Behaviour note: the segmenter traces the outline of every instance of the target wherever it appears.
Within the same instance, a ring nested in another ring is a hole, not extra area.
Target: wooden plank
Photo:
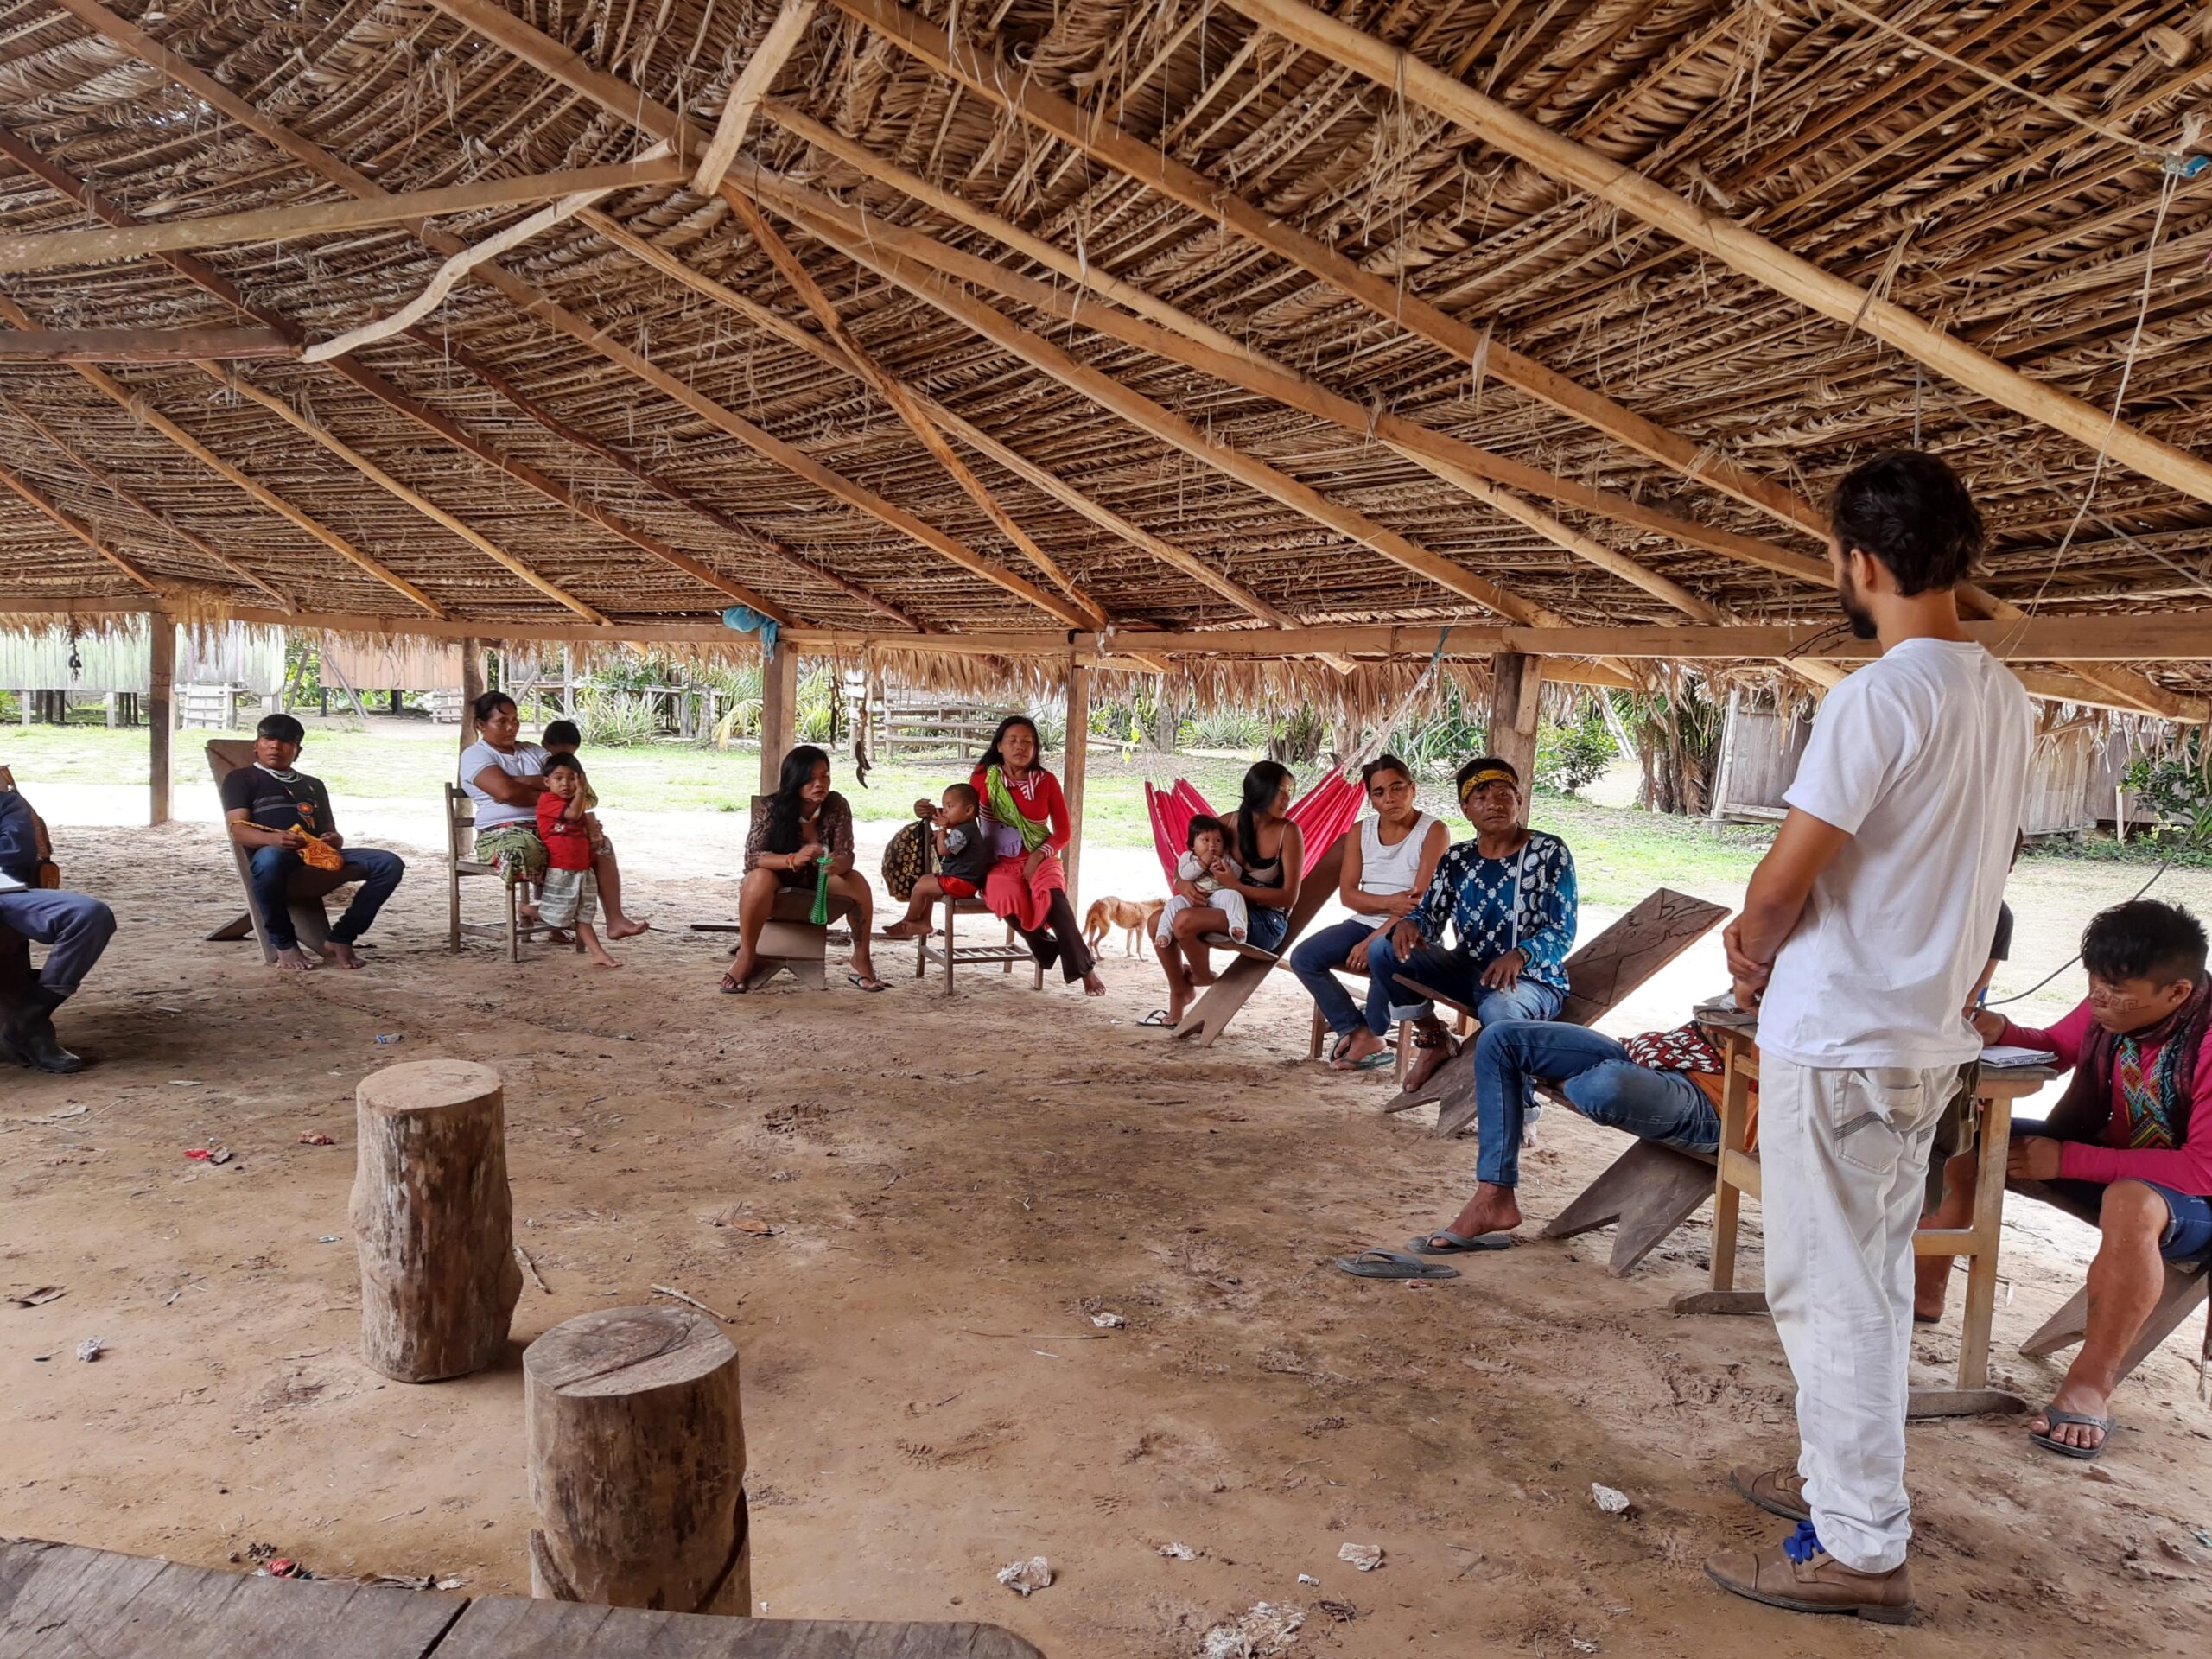
[[[387,226],[438,216],[552,200],[573,194],[681,182],[691,169],[682,158],[670,157],[519,177],[491,179],[459,186],[360,200],[307,204],[85,231],[0,238],[0,272],[22,272],[95,264],[174,251],[276,241]]]
[[[505,1597],[475,1599],[436,1649],[436,1659],[1045,1659],[1040,1650],[1000,1628],[986,1624],[777,1620],[653,1611]]]
[[[302,353],[298,344],[272,330],[257,327],[209,327],[170,329],[133,329],[24,330],[0,332],[0,360],[25,360],[142,363],[260,359],[296,359]]]
[[[460,1599],[396,1588],[377,1588],[341,1582],[291,1580],[226,1573],[73,1546],[26,1540],[0,1544],[0,1655],[8,1659],[88,1659],[92,1656],[154,1656],[166,1659],[425,1659],[465,1605]]]
[[[719,119],[691,180],[691,190],[702,196],[714,196],[741,146],[751,122],[785,62],[799,44],[819,5],[819,0],[785,0],[765,36],[733,83]]]
[[[1071,826],[1071,838],[1061,856],[1069,902],[1077,915],[1082,915],[1079,878],[1084,839],[1084,807],[1087,779],[1088,732],[1090,716],[1090,668],[1082,662],[1071,659],[1066,680],[1066,737],[1061,782]]]
[[[149,735],[149,825],[167,823],[171,815],[172,740],[175,721],[172,698],[175,671],[176,628],[166,614],[156,614],[149,620],[149,661],[147,711]]]
[[[760,796],[772,795],[777,785],[783,756],[796,741],[796,709],[798,651],[787,634],[779,639],[776,652],[764,654],[760,766]],[[763,802],[755,797],[753,810],[763,810]]]

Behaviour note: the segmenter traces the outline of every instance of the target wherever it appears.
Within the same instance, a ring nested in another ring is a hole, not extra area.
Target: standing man
[[[1961,483],[1941,460],[1910,450],[1878,454],[1846,476],[1833,499],[1831,556],[1842,609],[1857,637],[1878,639],[1883,654],[1827,695],[1792,786],[1787,819],[1751,880],[1742,912],[1724,934],[1738,1006],[1758,1010],[1768,1304],[1796,1382],[1801,1453],[1794,1470],[1737,1469],[1731,1481],[1750,1502],[1800,1524],[1778,1550],[1715,1554],[1705,1569],[1724,1589],[1778,1607],[1904,1623],[1911,1617],[1904,1436],[1912,1307],[1912,1236],[1921,1211],[1929,1143],[1961,1064],[1977,1054],[1980,1039],[1961,1014],[1987,954],[2020,815],[2032,736],[2028,698],[2017,678],[1961,631],[1953,594],[1982,543],[1983,523]]]
[[[52,1017],[99,960],[116,931],[115,917],[107,905],[88,894],[40,886],[48,850],[43,823],[16,787],[8,768],[0,767],[0,928],[20,937],[0,939],[0,1056],[51,1073],[70,1073],[82,1069],[83,1060],[60,1045]],[[50,946],[44,965],[33,973],[24,940]]]
[[[254,765],[236,768],[223,781],[220,794],[231,839],[248,850],[255,910],[283,969],[305,972],[315,967],[302,951],[292,925],[288,899],[292,875],[303,867],[299,854],[311,834],[333,849],[343,849],[327,790],[320,779],[296,770],[305,730],[295,717],[279,713],[265,716],[257,727]],[[401,881],[405,868],[400,857],[379,849],[344,849],[341,879],[360,884],[347,909],[329,931],[329,957],[344,969],[356,969],[362,965],[353,947]]]

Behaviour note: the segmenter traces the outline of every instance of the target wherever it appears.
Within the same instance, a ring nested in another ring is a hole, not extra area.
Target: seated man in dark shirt
[[[77,988],[111,940],[117,924],[109,906],[87,894],[40,886],[43,826],[4,768],[0,768],[0,928],[50,948],[46,962],[35,974],[29,970],[27,948],[17,941],[0,939],[0,1055],[49,1072],[63,1073],[79,1071],[84,1063],[59,1043],[52,1015]]]
[[[264,717],[257,728],[256,762],[234,771],[223,781],[221,798],[231,838],[249,851],[255,907],[282,969],[305,972],[315,966],[301,950],[289,918],[289,894],[293,874],[303,867],[301,855],[311,836],[333,849],[344,849],[326,788],[318,779],[293,770],[305,735],[298,720],[279,713]],[[362,965],[353,947],[399,884],[405,867],[398,856],[378,849],[345,849],[340,876],[360,885],[352,903],[329,932],[329,958],[348,970]]]

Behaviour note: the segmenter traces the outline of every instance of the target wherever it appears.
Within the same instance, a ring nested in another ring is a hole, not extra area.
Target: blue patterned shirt
[[[1452,925],[1459,950],[1483,964],[1517,947],[1528,955],[1523,977],[1564,990],[1568,987],[1564,963],[1575,938],[1579,905],[1574,863],[1567,844],[1557,836],[1533,830],[1521,851],[1503,860],[1483,857],[1473,840],[1452,845],[1440,861],[1430,886],[1411,918],[1424,941],[1440,944],[1447,921]],[[1514,906],[1516,872],[1519,889],[1517,916]]]

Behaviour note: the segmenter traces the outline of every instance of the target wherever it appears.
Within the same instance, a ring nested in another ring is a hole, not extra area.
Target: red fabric
[[[1065,847],[1072,836],[1072,826],[1062,787],[1056,776],[1044,768],[1033,768],[1028,779],[1033,787],[1027,791],[1008,781],[1008,789],[1026,815],[1034,821],[1041,818],[1050,824],[1050,832],[1045,844],[1057,852]],[[986,813],[988,810],[985,768],[978,767],[971,776],[971,785],[976,791]]]
[[[975,897],[978,891],[975,884],[963,878],[951,876],[938,876],[939,884],[944,893],[953,897],[964,899]]]
[[[592,868],[591,839],[583,820],[563,817],[569,803],[549,791],[541,796],[537,805],[537,824],[538,836],[547,850],[550,868],[578,872]]]
[[[982,897],[993,913],[1025,931],[1034,931],[1043,928],[1048,913],[1052,893],[1065,890],[1065,876],[1057,856],[1045,858],[1032,874],[1023,875],[1027,855],[1002,857],[993,865],[986,879]]]
[[[2168,1150],[2127,1149],[2127,1114],[2116,1075],[2112,1081],[2110,1111],[2101,1145],[2071,1141],[2062,1143],[2060,1177],[2105,1183],[2132,1179],[2151,1181],[2190,1195],[2212,1196],[2212,1032],[2209,1032],[2199,1051],[2188,1137],[2182,1147]],[[2076,1065],[2094,1021],[2091,1004],[2086,1000],[2055,1026],[2045,1030],[2023,1027],[2008,1020],[1999,1039],[2001,1043],[2053,1051],[2058,1067],[2069,1071]],[[2146,1070],[2154,1065],[2159,1048],[2149,1047],[2141,1056]]]
[[[1357,821],[1364,796],[1357,781],[1333,769],[1292,804],[1286,817],[1300,827],[1304,845],[1302,876],[1312,872],[1330,847]],[[1196,816],[1218,816],[1191,784],[1179,778],[1165,791],[1147,782],[1146,793],[1157,855],[1172,888],[1177,865],[1187,845],[1189,823]]]

